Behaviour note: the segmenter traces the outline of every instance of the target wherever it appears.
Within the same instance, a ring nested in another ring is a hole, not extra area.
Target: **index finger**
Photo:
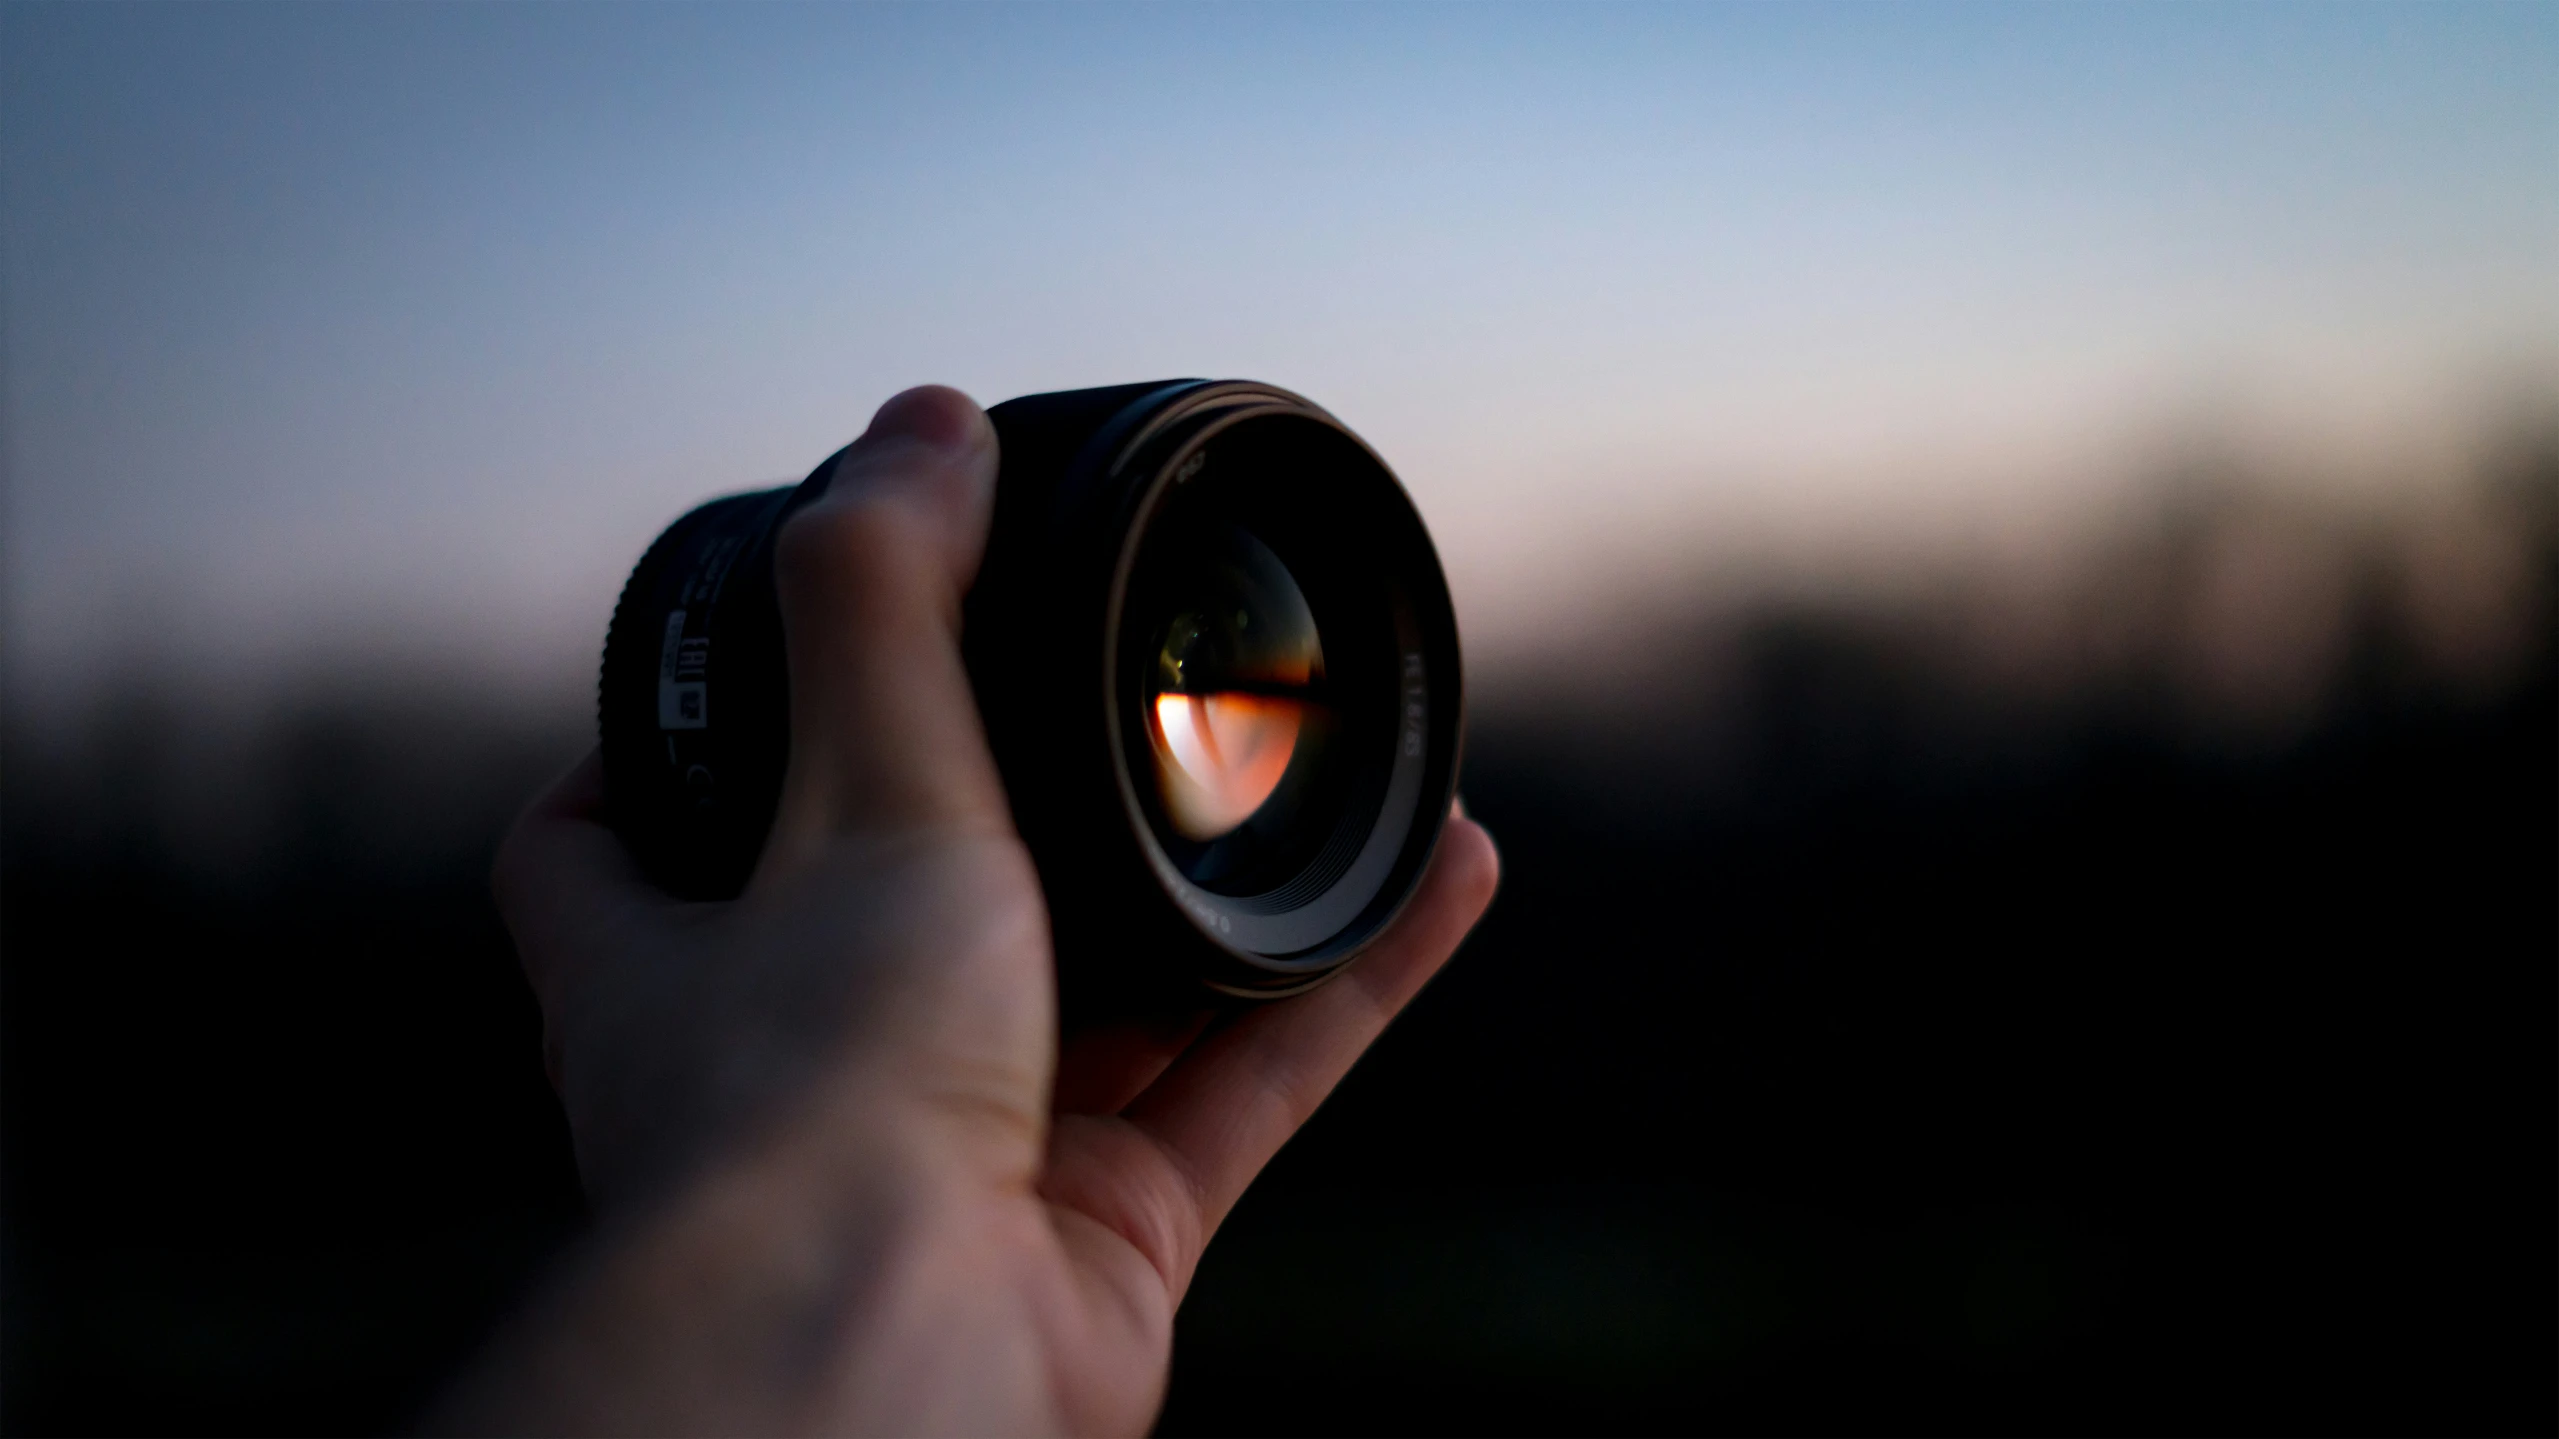
[[[997,438],[981,410],[957,391],[928,386],[904,392],[883,406],[864,435],[842,454],[823,493],[786,522],[776,540],[775,579],[785,632],[790,691],[789,765],[756,883],[792,873],[844,831],[940,829],[1010,832],[1010,814],[985,740],[959,647],[960,609],[985,544],[997,466]]]

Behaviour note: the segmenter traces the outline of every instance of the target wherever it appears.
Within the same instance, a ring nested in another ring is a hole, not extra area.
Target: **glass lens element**
[[[1186,839],[1205,843],[1240,827],[1270,800],[1320,723],[1323,654],[1312,615],[1297,584],[1269,549],[1243,531],[1230,529],[1193,554],[1181,601],[1167,623],[1147,683],[1147,721],[1159,791],[1169,823]]]

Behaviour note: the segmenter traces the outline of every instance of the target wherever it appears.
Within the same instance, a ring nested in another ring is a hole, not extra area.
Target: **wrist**
[[[678,1183],[607,1213],[555,1289],[527,1315],[513,1341],[499,1346],[509,1362],[466,1386],[459,1397],[462,1425],[531,1432],[572,1430],[780,1432],[840,1426],[843,1405],[877,1385],[853,1369],[854,1357],[881,1348],[876,1337],[894,1331],[899,1292],[914,1288],[911,1258],[938,1203],[901,1127],[870,1116],[834,1113],[778,1129],[766,1141],[705,1164]]]

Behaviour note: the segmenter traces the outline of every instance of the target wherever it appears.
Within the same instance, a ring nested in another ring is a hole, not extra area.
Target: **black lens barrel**
[[[1002,459],[989,546],[964,610],[964,656],[1014,816],[1040,870],[1069,999],[1097,1003],[1199,985],[1242,997],[1294,993],[1330,975],[1380,933],[1419,883],[1454,790],[1462,730],[1462,687],[1454,617],[1429,536],[1390,471],[1333,417],[1293,394],[1253,382],[1184,380],[1027,396],[992,408]],[[673,894],[727,898],[744,886],[769,830],[788,752],[788,678],[772,572],[774,538],[793,510],[823,491],[837,463],[833,456],[799,486],[713,500],[669,526],[632,572],[608,634],[598,706],[612,819],[649,874]],[[1192,881],[1184,841],[1167,830],[1149,776],[1140,678],[1162,642],[1148,577],[1197,525],[1241,526],[1275,548],[1316,605],[1333,690],[1348,697],[1332,772],[1307,781],[1326,803],[1305,834],[1272,841],[1294,869],[1255,893],[1229,893]]]

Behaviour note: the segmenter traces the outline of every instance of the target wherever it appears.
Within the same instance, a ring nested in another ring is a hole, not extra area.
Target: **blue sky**
[[[2040,462],[2202,392],[2292,394],[2347,418],[2548,359],[2559,312],[2559,7],[1175,6],[152,8],[0,8],[0,282],[5,282],[9,645],[18,683],[63,683],[133,657],[256,670],[311,653],[403,644],[535,671],[584,662],[622,567],[661,522],[702,494],[801,473],[907,382],[954,382],[983,398],[1165,374],[1244,374],[1293,386],[1336,408],[1398,464],[1442,535],[1472,625],[1499,631],[1507,576],[1534,570],[1550,599],[1601,549],[1556,539],[1563,508],[1583,541],[1732,500],[1817,506],[1962,463]]]

